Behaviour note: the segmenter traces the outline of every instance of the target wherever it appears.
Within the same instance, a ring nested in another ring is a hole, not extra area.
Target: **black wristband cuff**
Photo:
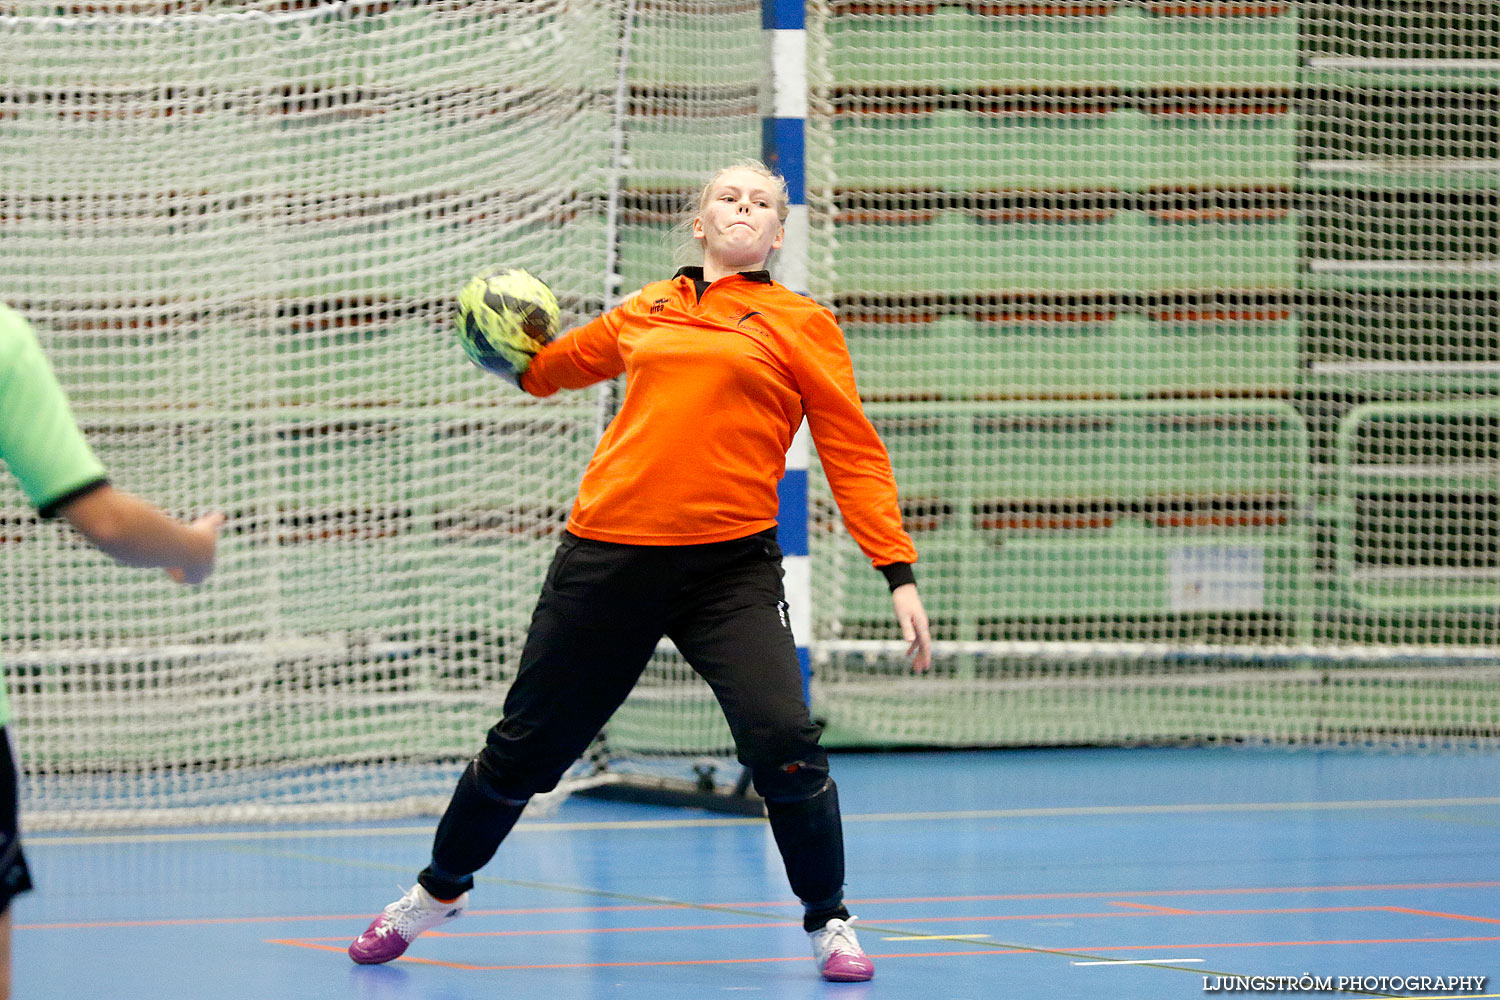
[[[891,591],[906,584],[915,584],[915,576],[911,563],[899,562],[877,567],[884,576]]]
[[[53,499],[38,508],[38,514],[41,519],[51,519],[57,516],[62,508],[99,488],[109,485],[108,479],[100,478],[84,484],[69,491],[63,495]]]

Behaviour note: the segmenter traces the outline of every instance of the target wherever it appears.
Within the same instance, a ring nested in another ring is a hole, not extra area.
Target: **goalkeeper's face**
[[[693,224],[694,237],[702,242],[706,273],[763,269],[771,253],[782,245],[784,231],[779,216],[776,194],[767,177],[752,169],[738,168],[724,172],[714,181]]]

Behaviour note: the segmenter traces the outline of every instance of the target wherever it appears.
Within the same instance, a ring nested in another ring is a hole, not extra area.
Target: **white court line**
[[[1159,959],[1088,961],[1084,962],[1074,961],[1069,963],[1073,966],[1137,965],[1156,965],[1166,963],[1201,963],[1205,959],[1197,958],[1163,958]]]
[[[902,935],[888,936],[881,939],[887,941],[912,941],[935,940],[973,940],[990,939],[990,934],[955,934],[953,935]]]

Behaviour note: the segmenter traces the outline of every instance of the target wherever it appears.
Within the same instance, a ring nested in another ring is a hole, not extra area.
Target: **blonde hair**
[[[693,234],[693,221],[701,215],[707,206],[714,188],[726,173],[736,170],[748,170],[759,174],[769,182],[778,220],[784,223],[789,213],[789,192],[785,179],[759,159],[746,158],[721,167],[712,174],[700,189],[695,199],[685,208],[682,216],[673,227],[674,241],[673,263],[680,266],[702,263],[702,251]]]

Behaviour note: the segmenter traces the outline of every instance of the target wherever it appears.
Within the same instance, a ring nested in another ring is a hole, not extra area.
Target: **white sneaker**
[[[382,964],[401,956],[413,940],[422,933],[454,919],[462,913],[469,899],[467,892],[455,900],[445,903],[438,901],[420,885],[416,885],[402,897],[389,905],[348,948],[349,956],[358,964]]]
[[[870,980],[874,974],[873,963],[861,948],[851,924],[856,918],[850,917],[847,921],[835,918],[829,921],[822,929],[810,932],[809,937],[816,963],[823,979],[838,982],[861,982]]]

